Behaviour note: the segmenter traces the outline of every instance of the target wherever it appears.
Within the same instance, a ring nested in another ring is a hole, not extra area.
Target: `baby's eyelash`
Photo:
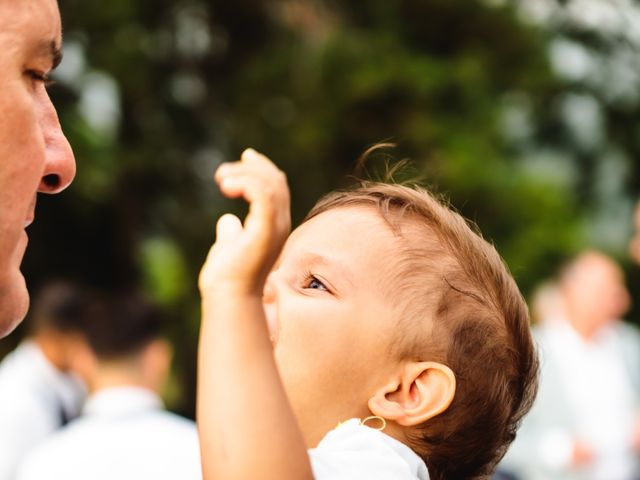
[[[310,272],[309,272],[304,276],[303,288],[308,289],[316,289],[320,290],[329,291],[329,289],[324,282]],[[316,285],[315,287],[311,285]]]

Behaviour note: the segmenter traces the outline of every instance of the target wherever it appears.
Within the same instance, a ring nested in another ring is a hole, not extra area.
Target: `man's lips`
[[[26,219],[25,220],[24,227],[25,229],[33,223],[35,215],[35,209],[37,200],[37,196],[34,196],[34,197],[29,207],[29,212]]]

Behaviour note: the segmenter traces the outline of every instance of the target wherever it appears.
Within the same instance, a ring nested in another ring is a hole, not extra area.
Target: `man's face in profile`
[[[47,76],[60,60],[61,34],[61,22],[56,0],[0,0],[0,338],[6,335],[23,319],[28,307],[28,295],[23,277],[19,269],[27,244],[25,228],[34,218],[36,192],[57,193],[70,183],[75,173],[75,162],[69,145],[60,128],[56,112],[45,89]]]

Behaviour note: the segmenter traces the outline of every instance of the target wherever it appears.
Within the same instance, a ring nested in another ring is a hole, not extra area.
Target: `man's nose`
[[[54,194],[64,190],[72,181],[75,175],[76,169],[75,158],[69,143],[62,131],[56,111],[46,91],[44,91],[41,96],[39,104],[41,117],[40,118],[41,127],[44,138],[45,150],[45,164],[43,174],[38,191],[44,193]]]

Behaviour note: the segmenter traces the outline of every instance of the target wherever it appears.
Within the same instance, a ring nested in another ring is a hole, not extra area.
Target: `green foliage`
[[[187,412],[192,408],[192,371],[198,321],[196,277],[213,237],[215,218],[225,211],[243,212],[243,205],[223,199],[212,184],[216,164],[237,158],[248,145],[265,152],[287,172],[292,191],[294,219],[299,221],[318,197],[343,183],[362,151],[376,142],[390,140],[399,144],[393,155],[412,160],[415,171],[477,225],[505,257],[525,293],[554,270],[558,262],[586,244],[583,225],[588,206],[581,191],[574,188],[589,173],[578,168],[576,177],[564,182],[530,167],[546,148],[561,148],[566,158],[573,158],[578,150],[568,142],[554,107],[570,87],[554,76],[547,63],[549,32],[522,22],[513,7],[468,0],[399,1],[365,0],[340,2],[286,1],[113,0],[105,4],[84,0],[61,0],[66,43],[81,47],[85,64],[70,81],[62,81],[51,92],[77,157],[79,176],[69,191],[60,198],[42,199],[25,269],[33,287],[52,275],[69,276],[106,288],[139,287],[151,292],[177,319],[170,332],[178,348],[178,380],[171,385],[175,406]],[[101,130],[90,122],[79,107],[96,71],[111,77],[118,87],[116,130]],[[505,113],[515,97],[530,132],[514,137],[505,132]],[[616,113],[615,121],[621,122],[636,113]],[[623,142],[640,143],[626,133]]]

